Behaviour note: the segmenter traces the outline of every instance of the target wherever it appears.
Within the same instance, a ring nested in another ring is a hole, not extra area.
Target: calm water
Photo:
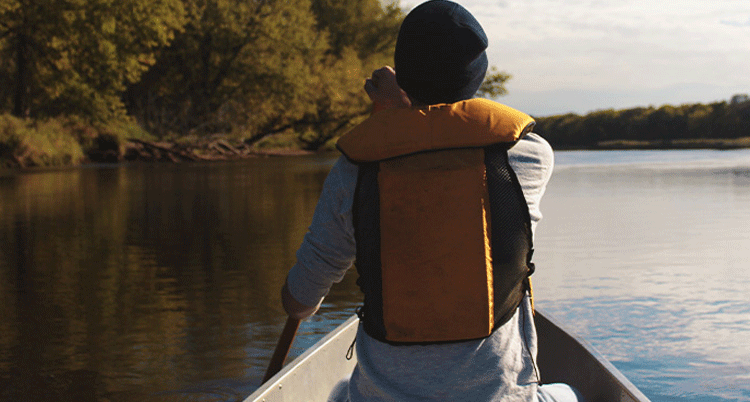
[[[127,401],[239,401],[257,387],[285,318],[279,303],[279,289],[311,218],[324,178],[334,159],[330,157],[260,159],[226,164],[105,166],[48,172],[0,175],[0,401],[35,400]],[[750,401],[750,229],[750,151],[712,151],[557,152],[557,168],[541,206],[545,217],[537,230],[535,287],[537,303],[590,341],[654,401]],[[351,314],[360,300],[352,274],[330,292],[320,314],[302,325],[292,355],[298,354]]]

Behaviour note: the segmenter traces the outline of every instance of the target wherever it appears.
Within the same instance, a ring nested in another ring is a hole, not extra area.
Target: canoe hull
[[[589,344],[573,335],[548,315],[537,310],[535,316],[538,338],[538,364],[543,383],[552,383],[561,382],[571,385],[581,392],[587,402],[649,402],[648,398],[644,395],[621,373]],[[356,354],[349,360],[345,359],[346,352],[355,339],[359,321],[357,317],[353,316],[284,368],[275,376],[247,398],[243,402],[279,402],[326,401],[337,383],[351,374],[356,364]]]
[[[644,402],[650,400],[626,378],[626,377],[587,342],[566,330],[550,316],[537,310],[535,321],[538,337],[538,351],[537,362],[543,383],[565,383],[573,386],[590,402],[602,401],[631,402]]]
[[[345,358],[346,353],[356,336],[359,321],[358,317],[354,315],[289,364],[242,402],[281,402],[326,401],[335,386],[339,381],[352,373],[356,364],[356,353],[350,361]]]

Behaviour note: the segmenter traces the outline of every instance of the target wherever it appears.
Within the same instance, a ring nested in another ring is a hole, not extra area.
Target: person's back
[[[342,383],[330,400],[348,401],[455,401],[576,400],[575,392],[565,386],[539,387],[539,374],[536,367],[536,339],[528,277],[533,271],[531,242],[536,224],[541,218],[538,206],[552,171],[553,153],[544,139],[529,132],[534,122],[527,115],[487,100],[471,100],[484,78],[487,67],[487,38],[478,22],[462,6],[449,1],[433,0],[416,7],[404,20],[396,43],[395,71],[387,67],[376,71],[364,87],[381,111],[340,139],[338,146],[344,155],[329,173],[311,226],[281,293],[288,314],[301,319],[314,313],[333,282],[338,282],[355,260],[365,298],[356,344],[357,366],[350,379]]]

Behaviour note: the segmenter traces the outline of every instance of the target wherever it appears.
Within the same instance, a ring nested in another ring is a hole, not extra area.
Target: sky
[[[750,0],[617,0],[455,0],[473,14],[482,25],[489,39],[488,57],[490,64],[513,76],[506,84],[509,94],[496,100],[536,116],[546,116],[571,112],[582,114],[595,110],[710,102],[728,100],[735,94],[750,94]],[[401,0],[401,6],[408,11],[423,1]]]

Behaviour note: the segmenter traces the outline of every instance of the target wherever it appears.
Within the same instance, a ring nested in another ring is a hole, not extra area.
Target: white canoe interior
[[[566,331],[546,314],[537,309],[535,317],[539,341],[538,364],[543,383],[563,382],[571,385],[578,389],[588,402],[641,402],[650,401],[627,378],[605,359],[589,344]],[[355,338],[359,322],[357,316],[353,316],[334,330],[308,350],[285,367],[277,374],[247,398],[243,402],[325,402],[338,382],[350,375],[356,364],[356,353],[350,361],[344,357]]]

